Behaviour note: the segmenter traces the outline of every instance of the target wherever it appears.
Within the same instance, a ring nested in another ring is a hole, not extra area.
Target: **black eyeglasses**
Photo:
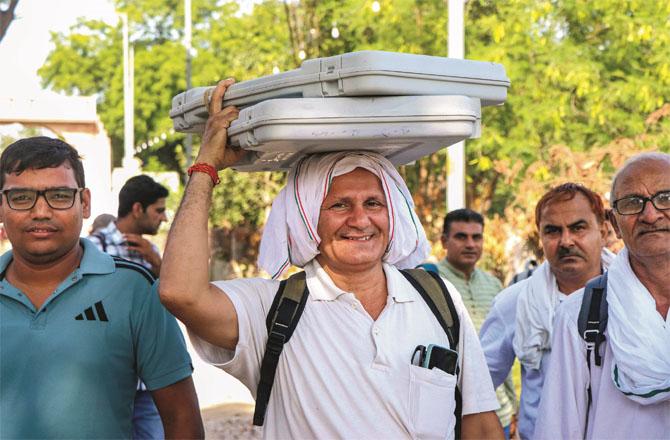
[[[5,194],[9,208],[16,210],[31,210],[35,205],[39,196],[43,196],[51,209],[62,210],[70,209],[74,203],[76,195],[84,189],[82,188],[52,188],[44,190],[38,190],[17,188],[17,189],[0,190],[0,194]]]
[[[614,209],[621,215],[632,215],[641,213],[645,208],[647,202],[651,202],[654,207],[658,210],[666,210],[670,209],[670,190],[665,190],[657,193],[650,197],[636,196],[638,195],[624,197],[613,202]]]

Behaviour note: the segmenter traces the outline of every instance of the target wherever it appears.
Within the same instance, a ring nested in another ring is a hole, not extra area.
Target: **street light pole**
[[[447,195],[446,202],[447,212],[465,207],[465,143],[462,141],[448,147],[447,176]],[[464,59],[464,4],[466,0],[449,0],[448,5],[448,56],[451,58]]]
[[[133,169],[137,168],[137,164],[134,158],[134,83],[133,85],[134,51],[129,42],[129,34],[128,17],[126,13],[120,14],[123,27],[123,79],[124,101],[124,156],[122,162],[123,167],[129,169]]]

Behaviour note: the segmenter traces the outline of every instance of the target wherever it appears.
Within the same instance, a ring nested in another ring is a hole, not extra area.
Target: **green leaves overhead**
[[[668,124],[662,115],[655,124],[644,123],[648,116],[670,100],[670,3],[641,0],[515,0],[511,1],[471,0],[466,3],[466,58],[504,63],[512,82],[508,102],[502,107],[484,109],[482,139],[468,141],[468,205],[498,215],[513,201],[525,170],[538,161],[548,161],[551,149],[560,144],[575,152],[587,152],[621,138],[641,139],[637,135],[651,134],[656,139],[668,139]],[[378,0],[379,10],[372,9],[373,1],[347,0],[263,1],[255,4],[250,13],[242,13],[237,3],[217,0],[193,0],[193,86],[210,85],[230,75],[241,81],[297,67],[302,59],[370,49],[446,56],[448,14],[445,0]],[[128,13],[135,54],[135,138],[138,145],[150,139],[158,140],[138,156],[153,168],[183,169],[183,135],[170,133],[171,123],[168,114],[173,96],[186,88],[182,0],[116,0],[117,9]],[[67,33],[52,35],[55,47],[40,72],[45,86],[72,94],[98,95],[98,111],[112,139],[116,164],[121,161],[123,138],[123,106],[121,26],[82,20]],[[223,200],[234,201],[234,208],[216,207],[215,222],[233,225],[243,221],[262,224],[266,199],[271,200],[282,176],[229,174],[225,190],[220,190]],[[425,223],[437,230],[444,207],[444,183],[445,155],[441,152],[403,171],[414,189]],[[534,167],[532,172],[545,181],[555,171],[550,168]]]

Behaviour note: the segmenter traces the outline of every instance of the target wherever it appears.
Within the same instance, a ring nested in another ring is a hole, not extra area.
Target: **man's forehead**
[[[40,179],[44,178],[50,180],[54,178],[64,181],[69,181],[76,184],[76,177],[73,168],[66,162],[56,167],[34,168],[27,168],[19,172],[12,171],[4,174],[4,188],[6,188],[20,182],[22,187],[38,189],[55,186],[50,184],[46,184]],[[29,184],[23,185],[24,181]],[[35,175],[42,176],[36,178]]]
[[[159,198],[153,203],[148,206],[151,206],[157,208],[165,207],[166,203],[166,198]]]
[[[483,225],[477,222],[463,221],[455,221],[450,224],[449,229],[451,233],[466,233],[475,234],[483,232]]]
[[[651,195],[660,190],[670,189],[670,160],[652,159],[648,159],[631,163],[627,166],[617,175],[614,187],[614,193],[611,199],[615,200],[630,195],[639,194],[644,195],[645,193]]]
[[[573,198],[566,200],[553,200],[542,208],[540,220],[540,228],[547,225],[570,225],[582,221],[596,220],[596,215],[588,199],[582,193],[576,193]]]
[[[361,168],[357,168],[349,172],[337,176],[331,181],[328,193],[330,194],[335,189],[336,191],[340,190],[369,191],[382,190],[381,181],[377,175],[367,169]]]

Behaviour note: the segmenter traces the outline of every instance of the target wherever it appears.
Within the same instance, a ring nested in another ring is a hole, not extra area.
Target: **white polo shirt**
[[[584,290],[571,294],[559,308],[555,320],[552,347],[552,355],[544,385],[534,439],[670,439],[670,401],[647,405],[642,405],[628,398],[614,386],[612,375],[613,354],[607,339],[607,330],[605,331],[606,341],[601,348],[603,356],[602,367],[597,367],[592,356],[590,376],[586,360],[586,343],[579,334],[577,322]],[[587,389],[590,377],[593,400],[588,419],[588,431],[584,437],[587,409]]]
[[[386,307],[374,322],[353,294],[338,288],[314,259],[305,268],[310,296],[296,329],[280,358],[264,425],[264,438],[454,438],[454,397],[455,377],[437,369],[430,370],[412,365],[410,361],[416,346],[434,344],[449,346],[446,334],[419,294],[394,266],[384,265],[389,292]],[[225,370],[243,382],[255,396],[267,338],[266,317],[279,284],[276,280],[248,279],[214,283],[231,298],[238,314],[239,340],[235,352],[216,347],[189,333],[198,354],[206,361]],[[460,375],[458,379],[463,396],[463,415],[496,410],[498,403],[476,333],[460,297],[453,285],[445,281],[450,291],[460,318]]]

